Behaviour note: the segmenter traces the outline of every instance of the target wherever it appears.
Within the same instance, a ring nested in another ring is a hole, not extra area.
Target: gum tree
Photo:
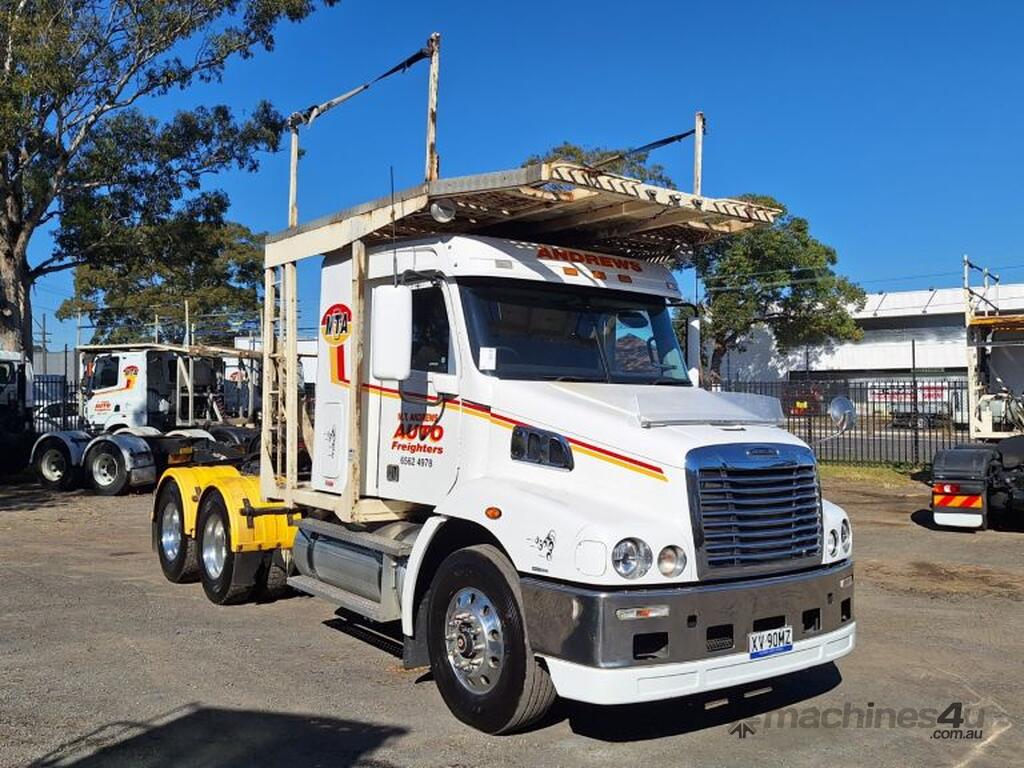
[[[303,0],[0,0],[0,343],[0,348],[32,352],[31,289],[36,279],[80,265],[96,265],[125,251],[113,246],[137,225],[153,225],[181,214],[185,197],[197,195],[206,176],[228,168],[256,169],[256,152],[276,149],[284,120],[268,103],[257,104],[244,119],[238,119],[227,106],[203,107],[179,113],[163,124],[139,111],[140,104],[194,84],[219,80],[228,61],[273,48],[275,27],[283,20],[298,21],[311,14],[319,3]],[[36,264],[28,263],[29,242],[47,225],[56,228],[55,249]]]

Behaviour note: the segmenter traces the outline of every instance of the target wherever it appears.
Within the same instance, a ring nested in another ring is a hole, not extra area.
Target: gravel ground
[[[209,604],[198,585],[176,586],[165,582],[150,546],[148,494],[116,498],[46,494],[25,481],[0,488],[0,766],[221,766],[274,765],[367,766],[782,765],[791,766],[1018,766],[1024,749],[1024,535],[1019,528],[972,534],[932,530],[925,486],[902,480],[880,480],[876,472],[846,471],[826,481],[826,494],[849,510],[855,526],[858,648],[842,662],[773,681],[769,689],[746,689],[638,706],[603,708],[563,702],[541,726],[527,733],[497,739],[474,732],[450,717],[427,672],[402,670],[396,644],[335,617],[327,604],[306,597],[226,608]],[[979,739],[935,739],[933,727],[889,727],[891,715],[856,722],[882,710],[923,710],[943,710],[961,701]],[[849,711],[847,727],[815,727],[827,708]],[[782,727],[765,719],[792,706],[803,727]]]

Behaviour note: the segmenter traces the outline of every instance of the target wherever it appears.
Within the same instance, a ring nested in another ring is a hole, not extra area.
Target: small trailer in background
[[[964,256],[964,294],[967,352],[968,406],[967,421],[972,443],[937,452],[933,461],[932,509],[934,522],[941,526],[972,529],[985,529],[993,512],[1018,513],[1024,503],[1024,308],[1001,306],[998,276],[974,264]],[[971,286],[971,275],[981,275],[981,285]]]
[[[238,463],[257,450],[258,433],[255,429],[259,391],[257,383],[259,352],[191,344],[135,343],[79,346],[82,377],[81,407],[82,429],[51,431],[37,437],[30,458],[41,486],[57,490],[69,490],[84,481],[98,493],[112,496],[130,487],[150,486],[169,464],[210,463]],[[224,398],[226,385],[236,390],[229,409]],[[232,372],[226,376],[226,362],[232,361]]]

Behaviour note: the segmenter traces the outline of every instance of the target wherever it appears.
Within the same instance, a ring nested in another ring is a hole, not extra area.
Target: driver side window
[[[445,373],[451,372],[450,349],[450,331],[443,293],[439,286],[426,287],[412,291],[412,350],[411,369],[419,371]]]
[[[119,358],[115,356],[105,356],[97,359],[95,366],[94,381],[93,388],[98,389],[103,389],[117,386],[119,377]]]

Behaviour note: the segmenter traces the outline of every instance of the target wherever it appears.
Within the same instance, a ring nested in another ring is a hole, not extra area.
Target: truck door
[[[410,377],[395,388],[393,382],[384,382],[378,394],[381,398],[379,440],[378,487],[382,497],[435,505],[445,496],[456,480],[459,464],[461,410],[455,401],[448,401],[437,394],[436,376],[458,374],[446,287],[435,285],[424,285],[413,290],[412,305],[413,340]]]

